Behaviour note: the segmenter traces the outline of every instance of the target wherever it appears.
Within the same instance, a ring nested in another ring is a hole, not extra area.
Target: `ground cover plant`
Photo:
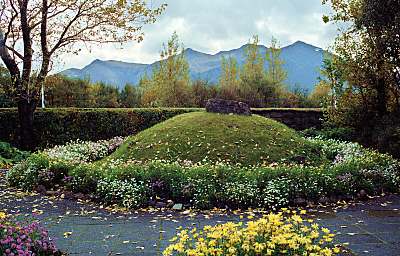
[[[8,143],[4,142],[0,142],[0,169],[3,168],[8,168],[12,166],[14,164],[21,161],[29,156],[29,152],[18,150],[17,148],[13,147]]]
[[[170,240],[173,243],[164,250],[163,255],[167,256],[214,255],[229,255],[233,256],[256,255],[329,255],[336,255],[342,251],[338,245],[334,245],[332,242],[335,235],[325,228],[321,228],[311,220],[305,220],[299,215],[287,210],[276,214],[270,213],[255,221],[242,222],[236,223],[230,222],[213,226],[206,226],[199,230],[196,228],[180,230],[177,236]]]
[[[212,141],[218,150],[230,152],[232,157],[225,161],[222,157],[208,158],[199,161],[174,158],[170,160],[137,158],[129,152],[130,148],[140,155],[133,141],[146,142],[158,141],[157,136],[165,137],[174,130],[176,118],[172,122],[170,130],[163,130],[161,126],[156,126],[146,133],[157,138],[131,137],[125,140],[119,138],[108,141],[90,142],[76,142],[32,154],[27,160],[15,166],[7,173],[7,179],[10,184],[27,190],[33,190],[40,186],[50,189],[61,187],[68,191],[89,194],[95,199],[108,204],[118,204],[127,208],[135,208],[158,204],[164,207],[171,206],[175,203],[181,203],[186,207],[205,209],[214,207],[227,208],[265,208],[276,209],[289,205],[300,205],[309,202],[327,202],[353,198],[357,196],[376,195],[385,192],[399,192],[400,182],[400,165],[398,161],[387,155],[363,148],[360,144],[319,138],[303,138],[285,126],[268,119],[264,134],[272,143],[273,138],[282,136],[291,143],[288,147],[267,147],[271,151],[269,161],[261,161],[253,165],[240,164],[241,158],[236,157],[234,145],[238,148],[246,144],[249,155],[261,152],[254,149],[256,142],[245,140],[249,137],[242,137],[242,142],[223,149],[223,139]],[[226,120],[232,120],[231,126],[237,123],[242,124],[243,118],[228,116],[210,115],[211,119],[217,117],[225,128],[229,126]],[[243,131],[250,133],[257,130],[257,122],[264,124],[260,116],[249,119],[255,125],[246,127]],[[194,126],[193,131],[195,139],[206,126],[204,121],[202,127]],[[297,156],[296,145],[302,146],[303,153]],[[143,151],[156,154],[160,149],[153,145],[153,151]],[[180,137],[186,139],[188,135],[182,132]],[[234,138],[227,132],[227,140]],[[171,147],[179,147],[182,145],[171,145]],[[267,138],[259,138],[266,142]],[[277,131],[277,127],[284,128]],[[184,145],[185,149],[191,145]],[[183,131],[191,128],[185,127]],[[200,115],[193,113],[189,115]]]
[[[36,256],[47,256],[64,255],[59,251],[58,251],[54,241],[48,236],[48,231],[37,222],[33,222],[19,221],[3,212],[0,212],[0,255],[9,256],[19,255]]]

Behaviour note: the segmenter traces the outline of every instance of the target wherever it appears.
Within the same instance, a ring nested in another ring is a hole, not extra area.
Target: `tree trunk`
[[[379,78],[377,82],[377,109],[380,116],[382,116],[386,114],[387,113],[386,90],[385,85],[385,81],[383,78]]]
[[[20,128],[19,133],[19,144],[21,149],[28,150],[33,150],[36,145],[36,141],[34,135],[33,125],[34,119],[34,114],[37,104],[36,100],[32,99],[29,101],[25,99],[21,99],[18,103],[18,111]]]

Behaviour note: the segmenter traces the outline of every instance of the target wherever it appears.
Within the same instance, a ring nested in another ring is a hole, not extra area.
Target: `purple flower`
[[[7,232],[0,233],[0,251],[5,252],[5,255],[10,256],[12,255],[17,256],[33,256],[40,252],[46,255],[53,254],[58,251],[55,244],[48,235],[48,231],[44,228],[40,226],[38,222],[34,222],[27,224],[22,223],[18,222],[9,222],[5,223],[0,223],[2,229]]]

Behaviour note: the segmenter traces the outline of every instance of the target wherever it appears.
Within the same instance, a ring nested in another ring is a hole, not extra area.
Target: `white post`
[[[44,83],[42,83],[41,90],[41,106],[44,110],[45,106],[45,102],[44,89]]]

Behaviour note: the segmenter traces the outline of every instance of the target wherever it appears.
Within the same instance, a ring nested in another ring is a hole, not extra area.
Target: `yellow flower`
[[[210,240],[208,243],[209,246],[211,247],[215,247],[217,245],[217,241],[215,240]]]
[[[7,216],[7,214],[3,212],[0,212],[0,220],[3,219],[5,219]]]
[[[323,228],[321,229],[323,233],[324,231],[325,234],[329,234],[331,232],[326,228]]]
[[[256,253],[261,253],[264,249],[266,247],[265,244],[260,243],[256,242],[254,245],[254,246]]]
[[[299,250],[304,252],[303,255],[326,256],[332,256],[340,252],[339,248],[329,246],[333,236],[328,229],[322,228],[320,229],[318,224],[312,224],[310,228],[303,220],[300,215],[295,213],[289,216],[280,212],[276,214],[272,213],[268,214],[257,220],[250,220],[243,224],[242,222],[236,223],[230,222],[213,226],[207,226],[200,230],[195,229],[189,230],[181,230],[173,244],[168,247],[164,250],[163,255],[174,255],[189,256],[194,255],[198,256],[213,255],[217,256],[222,255],[230,256],[237,255],[239,247],[247,255],[272,255],[278,253],[283,253],[292,255],[296,254]],[[254,215],[250,215],[249,218],[253,219]],[[300,210],[300,214],[304,213]]]
[[[228,250],[228,252],[232,254],[233,255],[235,255],[236,251],[236,248],[232,247],[231,246]]]
[[[64,238],[67,238],[72,235],[72,232],[64,232],[63,236],[64,234]]]
[[[250,250],[250,245],[247,243],[243,243],[242,245],[242,249],[247,252]]]
[[[315,223],[310,226],[315,230],[319,229],[319,225]]]
[[[295,221],[297,223],[301,223],[303,221],[301,217],[298,215],[293,215],[292,217],[293,221]]]
[[[340,253],[341,249],[340,251],[340,248],[336,247],[334,249],[333,247],[333,252],[336,254]]]

